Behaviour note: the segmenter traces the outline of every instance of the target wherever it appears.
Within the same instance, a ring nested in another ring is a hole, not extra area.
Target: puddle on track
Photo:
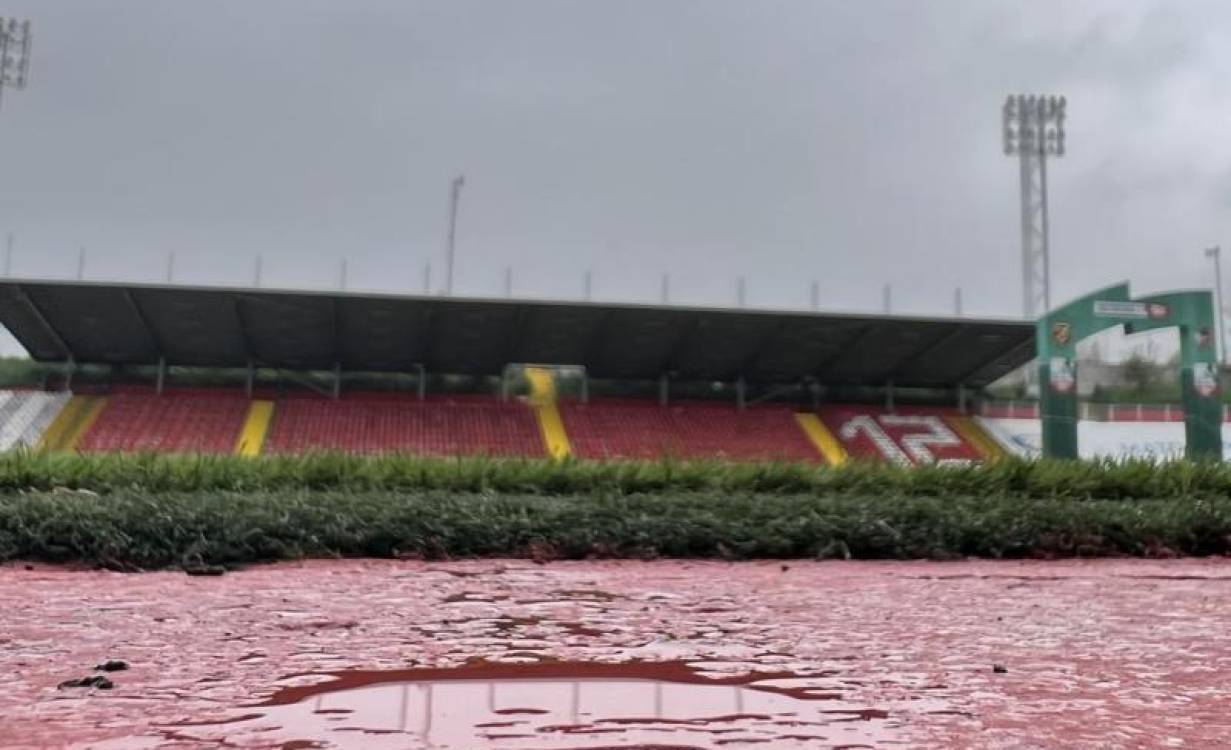
[[[215,721],[163,727],[166,739],[222,743],[252,737],[284,747],[468,750],[478,747],[522,749],[671,748],[861,748],[902,746],[894,716],[887,710],[847,701],[821,678],[784,672],[711,677],[684,661],[615,663],[553,662],[514,664],[475,661],[459,668],[335,672],[325,682],[283,688],[266,701]]]

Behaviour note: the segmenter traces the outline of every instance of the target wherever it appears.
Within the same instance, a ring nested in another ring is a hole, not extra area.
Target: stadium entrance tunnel
[[[1180,336],[1180,371],[1187,458],[1197,460],[1222,460],[1222,410],[1218,395],[1217,352],[1214,343],[1215,324],[1212,299],[1210,291],[1181,291],[1131,299],[1128,284],[1120,284],[1096,291],[1063,306],[1038,320],[1036,331],[1042,429],[1042,453],[1045,458],[1078,459],[1078,432],[1076,350],[1079,341],[1109,328],[1120,327],[1129,334],[1176,327]]]

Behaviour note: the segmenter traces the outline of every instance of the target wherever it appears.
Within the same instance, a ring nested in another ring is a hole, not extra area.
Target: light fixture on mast
[[[19,91],[25,88],[28,80],[32,39],[30,21],[0,17],[0,102],[6,86]]]

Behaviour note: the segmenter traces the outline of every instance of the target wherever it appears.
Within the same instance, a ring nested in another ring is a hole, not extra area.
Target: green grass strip
[[[1204,463],[1003,461],[984,465],[905,468],[889,465],[858,462],[839,468],[793,463],[647,462],[604,462],[488,459],[480,458],[431,459],[407,456],[355,456],[326,454],[297,457],[172,456],[151,454],[127,455],[77,455],[17,451],[0,455],[0,492],[50,490],[59,487],[87,489],[103,494],[134,489],[154,492],[322,490],[358,492],[383,491],[414,492],[440,491],[558,496],[597,493],[626,494],[685,492],[805,494],[820,496],[879,495],[922,497],[951,497],[957,495],[1005,495],[1044,499],[1218,498],[1231,495],[1231,463]]]
[[[237,564],[321,556],[414,557],[530,556],[539,558],[636,557],[724,558],[729,559],[847,557],[871,559],[981,557],[1226,554],[1231,548],[1231,499],[1151,499],[1130,503],[1107,500],[1032,499],[1001,495],[922,497],[876,494],[835,495],[720,493],[698,491],[649,494],[593,493],[573,496],[379,491],[349,492],[296,489],[271,492],[154,493],[127,489],[102,496],[65,492],[0,494],[0,560],[70,561],[126,569],[198,564]]]

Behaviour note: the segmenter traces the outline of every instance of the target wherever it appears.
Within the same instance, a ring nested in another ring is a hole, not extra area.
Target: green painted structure
[[[1185,414],[1186,456],[1194,460],[1222,460],[1221,418],[1222,412],[1218,394],[1218,374],[1213,301],[1210,291],[1182,291],[1131,299],[1128,284],[1118,284],[1079,298],[1050,313],[1038,321],[1036,333],[1044,457],[1078,459],[1076,365],[1076,348],[1079,341],[1109,328],[1120,326],[1129,334],[1171,327],[1178,328],[1180,337],[1182,402]]]

